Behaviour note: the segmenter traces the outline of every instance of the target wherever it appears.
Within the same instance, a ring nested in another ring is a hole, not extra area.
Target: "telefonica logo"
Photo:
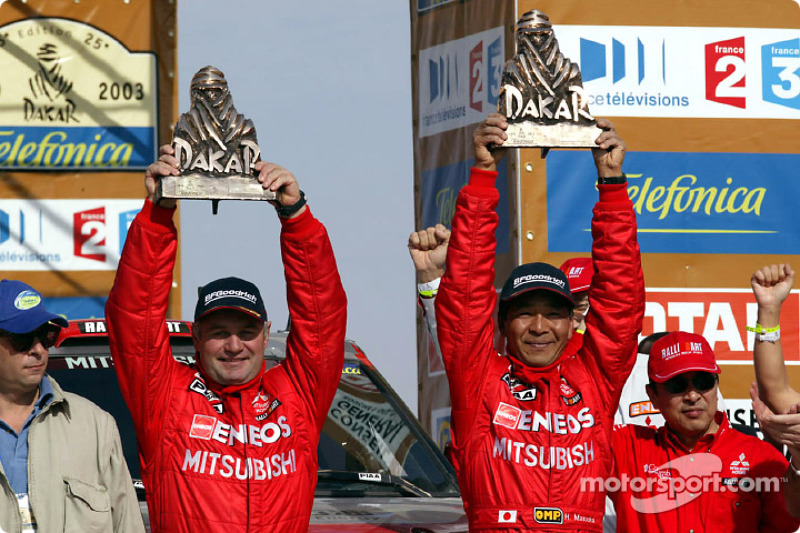
[[[728,177],[725,182],[726,186],[720,187],[698,185],[698,177],[691,174],[684,174],[674,178],[668,185],[656,185],[653,177],[647,177],[641,182],[634,182],[629,188],[629,195],[634,204],[634,208],[637,214],[650,213],[657,214],[660,221],[673,213],[702,213],[709,216],[727,213],[753,213],[759,217],[767,189],[762,187],[735,186],[733,178]],[[630,179],[642,178],[643,174],[628,174]]]

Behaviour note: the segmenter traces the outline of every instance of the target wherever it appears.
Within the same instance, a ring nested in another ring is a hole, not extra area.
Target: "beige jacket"
[[[28,467],[30,504],[40,533],[144,532],[144,527],[133,485],[122,451],[119,433],[113,417],[85,398],[63,391],[53,378],[45,376],[53,387],[54,398],[32,422],[28,438],[29,448]],[[22,530],[17,501],[0,464],[0,532],[17,533]]]

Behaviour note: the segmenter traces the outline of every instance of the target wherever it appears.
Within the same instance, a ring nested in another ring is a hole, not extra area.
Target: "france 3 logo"
[[[747,97],[749,80],[747,76],[747,61],[757,61],[759,58],[747,57],[746,36],[742,36],[731,39],[709,43],[705,46],[706,100],[746,109],[748,105]],[[761,45],[761,98],[766,102],[800,110],[800,38],[796,38]]]

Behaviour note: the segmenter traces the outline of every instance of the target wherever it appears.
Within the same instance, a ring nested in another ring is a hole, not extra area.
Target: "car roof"
[[[108,352],[108,328],[105,318],[92,319],[70,320],[68,327],[62,329],[55,347],[50,350],[50,356],[69,355],[77,353],[85,353],[88,347],[97,347],[97,352]],[[171,345],[174,353],[194,353],[194,348],[192,342],[192,322],[180,320],[167,319],[166,323]],[[270,333],[269,341],[264,355],[272,356],[283,360],[286,356],[286,344],[289,331],[275,331]],[[373,364],[361,349],[353,340],[345,339],[345,361],[352,363],[360,362],[373,368]]]

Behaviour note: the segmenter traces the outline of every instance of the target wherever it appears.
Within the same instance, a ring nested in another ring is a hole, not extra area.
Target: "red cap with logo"
[[[570,259],[563,263],[560,268],[568,278],[571,293],[576,293],[588,290],[590,287],[594,270],[593,269],[593,263],[591,258],[578,257]]]
[[[659,339],[652,345],[648,363],[648,371],[649,379],[658,383],[662,383],[679,374],[692,371],[703,371],[715,374],[722,372],[716,362],[713,351],[704,337],[697,334],[678,331],[669,334]]]

